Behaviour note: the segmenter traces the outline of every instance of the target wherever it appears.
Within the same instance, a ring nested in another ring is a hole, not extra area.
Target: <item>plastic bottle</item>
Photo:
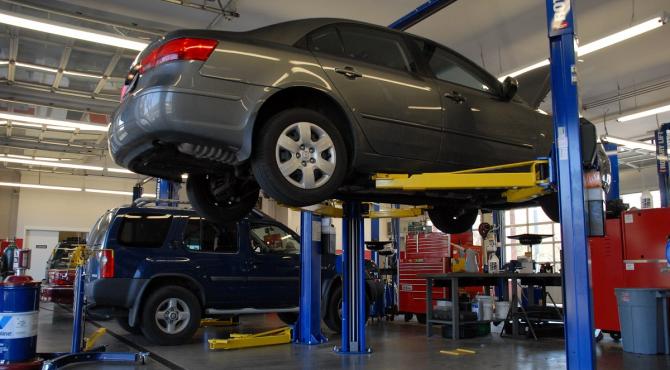
[[[489,258],[488,261],[488,272],[491,273],[495,273],[499,272],[500,268],[499,259],[495,253],[492,253]]]
[[[641,195],[641,209],[648,209],[653,208],[653,198],[650,192],[648,191],[644,191]]]

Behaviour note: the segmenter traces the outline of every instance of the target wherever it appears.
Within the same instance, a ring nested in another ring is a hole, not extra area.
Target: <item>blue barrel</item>
[[[0,364],[13,363],[31,361],[35,359],[36,353],[39,302],[40,282],[10,282],[0,283]]]

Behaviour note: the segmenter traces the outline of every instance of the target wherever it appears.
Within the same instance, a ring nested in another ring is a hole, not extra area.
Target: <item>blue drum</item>
[[[33,361],[36,356],[36,350],[38,319],[40,283],[32,281],[23,281],[16,279],[18,281],[0,282],[0,366],[20,362]]]

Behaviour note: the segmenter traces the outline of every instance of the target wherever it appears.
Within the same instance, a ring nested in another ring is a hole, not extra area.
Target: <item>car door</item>
[[[255,307],[264,308],[297,307],[299,303],[300,285],[299,279],[300,273],[300,243],[296,236],[286,228],[277,224],[262,222],[255,222],[250,224],[249,231],[250,265],[248,277],[249,288],[247,297],[252,300]]]
[[[539,119],[539,113],[535,112],[519,100],[507,100],[501,97],[501,85],[496,79],[467,59],[448,49],[423,40],[416,40],[427,67],[433,75],[442,95],[442,100],[446,138],[441,155],[441,161],[454,164],[460,168],[468,168],[510,163],[534,159],[536,155],[536,144],[551,134]]]
[[[307,45],[318,60],[328,77],[353,113],[361,127],[367,141],[375,152],[384,156],[429,161],[434,161],[438,158],[442,130],[440,97],[433,83],[416,73],[416,65],[402,35],[360,25],[342,24],[335,26],[329,26],[315,31],[307,37]],[[394,165],[392,161],[387,161],[390,170]]]
[[[235,223],[225,224],[213,224],[198,216],[189,216],[183,230],[183,247],[195,270],[194,274],[200,277],[199,281],[203,284],[209,307],[222,308],[227,309],[245,306],[245,293],[247,286],[247,279],[242,262],[244,258],[240,255],[239,246],[238,228]]]

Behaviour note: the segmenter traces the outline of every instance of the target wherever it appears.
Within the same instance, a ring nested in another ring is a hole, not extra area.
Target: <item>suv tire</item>
[[[462,209],[450,207],[438,206],[428,210],[428,216],[435,227],[441,231],[448,234],[456,234],[470,231],[478,215],[478,209]]]
[[[250,213],[259,198],[259,187],[252,179],[247,181],[235,179],[232,173],[218,175],[208,174],[190,174],[187,181],[187,194],[190,202],[193,207],[200,215],[213,222],[219,222],[236,221],[246,216]],[[216,195],[218,185],[218,190],[219,196]]]
[[[292,206],[304,206],[317,203],[332,197],[344,180],[348,165],[347,149],[341,133],[328,117],[319,112],[303,108],[291,108],[275,115],[268,120],[255,135],[255,145],[252,161],[252,168],[255,179],[269,196],[284,204]]]
[[[342,327],[342,318],[341,314],[342,304],[343,298],[342,300],[343,292],[342,285],[338,285],[333,291],[329,299],[325,319],[324,317],[324,322],[329,329],[336,333],[341,333]],[[366,293],[365,317],[367,322],[370,315],[370,309],[369,304]]]
[[[278,312],[277,315],[279,319],[283,322],[288,325],[293,325],[297,323],[298,319],[298,313],[292,312]]]
[[[152,342],[161,345],[181,345],[190,339],[200,326],[201,314],[201,306],[196,296],[188,290],[179,286],[164,286],[157,289],[147,297],[142,308],[141,330],[145,337]]]

